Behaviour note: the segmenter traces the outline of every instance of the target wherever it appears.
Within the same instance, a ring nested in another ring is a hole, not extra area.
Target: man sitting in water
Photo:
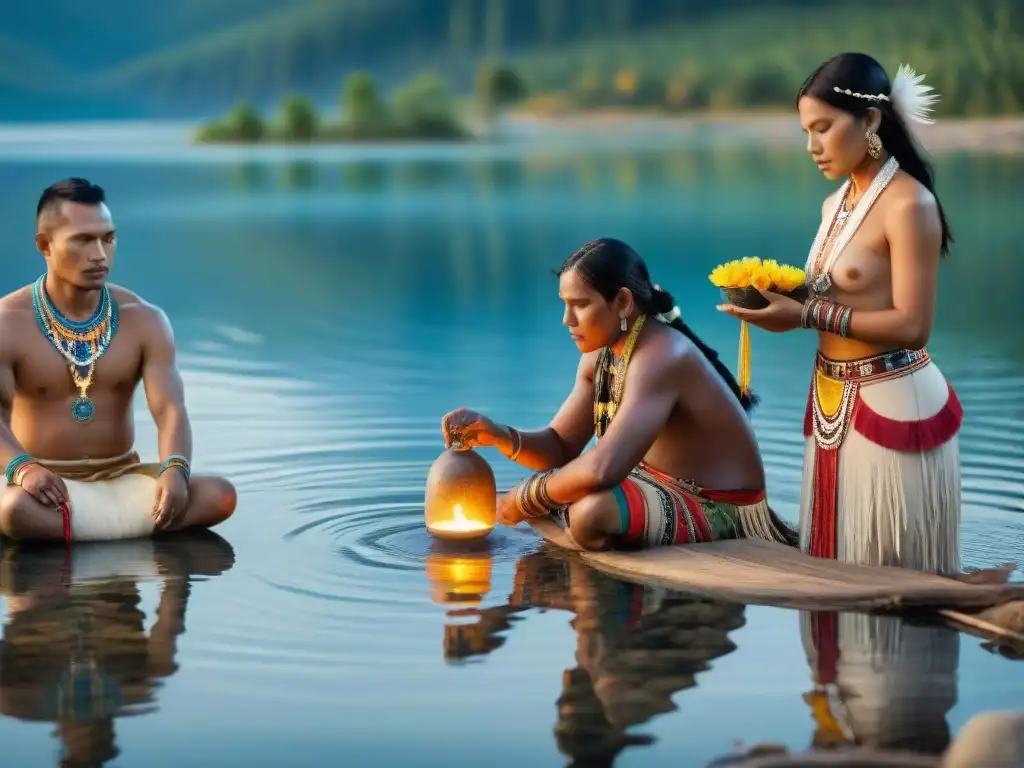
[[[579,546],[588,550],[684,544],[751,536],[795,545],[796,533],[775,516],[767,505],[763,464],[745,411],[753,404],[718,358],[681,320],[671,295],[651,283],[645,263],[635,251],[619,240],[603,239],[586,243],[569,258],[559,272],[559,294],[565,305],[564,323],[582,354],[574,388],[547,428],[527,433],[495,423],[482,414],[461,408],[443,417],[442,430],[448,447],[494,446],[512,460],[538,472],[498,499],[498,519],[509,526],[556,511],[567,511],[568,531]],[[591,450],[583,452],[593,434],[600,438]]]
[[[38,203],[36,245],[46,261],[46,273],[35,282],[0,298],[0,459],[6,468],[7,486],[0,504],[0,533],[19,539],[123,538],[221,523],[233,513],[237,499],[233,486],[223,478],[191,476],[192,439],[171,329],[163,312],[124,288],[106,284],[116,248],[115,230],[102,188],[73,177],[45,189]],[[141,379],[157,429],[161,464],[143,464],[134,449],[133,395]]]

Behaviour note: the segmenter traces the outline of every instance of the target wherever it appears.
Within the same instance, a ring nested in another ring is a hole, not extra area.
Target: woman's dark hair
[[[809,96],[858,117],[874,106],[881,112],[881,121],[877,134],[885,150],[898,161],[900,167],[927,188],[935,197],[941,222],[942,234],[940,253],[945,256],[954,238],[935,189],[934,171],[916,144],[905,123],[890,101],[872,100],[846,94],[846,89],[854,93],[891,96],[892,85],[886,72],[878,61],[867,54],[852,52],[839,54],[822,64],[811,74],[798,91],[796,103],[804,96]]]
[[[587,242],[569,256],[557,272],[558,276],[573,269],[607,301],[611,302],[621,288],[629,289],[640,311],[649,315],[669,313],[675,306],[675,301],[671,294],[652,284],[646,264],[636,251],[622,241],[608,238],[603,238]],[[668,324],[682,333],[702,352],[743,406],[744,410],[750,411],[759,401],[752,393],[741,394],[738,383],[732,374],[719,358],[718,353],[699,338],[679,317]]]

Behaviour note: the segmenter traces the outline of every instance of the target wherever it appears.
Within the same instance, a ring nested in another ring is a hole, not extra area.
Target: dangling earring
[[[624,332],[628,330],[628,326],[627,321],[625,317],[624,316],[621,320],[620,327],[622,332],[623,331]]]
[[[883,146],[880,137],[873,131],[868,129],[865,135],[868,147],[868,153],[872,159],[878,159],[880,158]]]

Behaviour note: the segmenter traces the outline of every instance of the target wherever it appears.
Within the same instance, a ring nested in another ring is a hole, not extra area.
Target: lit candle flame
[[[491,527],[479,521],[468,518],[465,514],[461,504],[455,504],[452,510],[453,517],[449,520],[434,522],[431,526],[434,530],[454,532],[469,532],[487,529]]]

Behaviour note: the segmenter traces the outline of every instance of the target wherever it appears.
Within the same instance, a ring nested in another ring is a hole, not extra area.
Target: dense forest
[[[803,77],[822,59],[841,50],[862,49],[877,56],[888,68],[907,60],[942,93],[941,114],[1012,113],[1024,108],[1024,0],[860,0],[855,4],[833,0],[289,0],[180,0],[165,4],[107,0],[102,14],[69,0],[45,4],[11,3],[0,36],[0,120],[56,115],[84,118],[83,110],[122,116],[208,116],[244,99],[263,109],[272,108],[290,93],[304,93],[320,104],[337,104],[342,82],[356,69],[371,72],[381,91],[390,91],[425,71],[444,78],[456,92],[469,92],[482,59],[514,66],[531,94],[570,93],[586,106],[621,100],[680,108],[728,108],[786,103]]]

